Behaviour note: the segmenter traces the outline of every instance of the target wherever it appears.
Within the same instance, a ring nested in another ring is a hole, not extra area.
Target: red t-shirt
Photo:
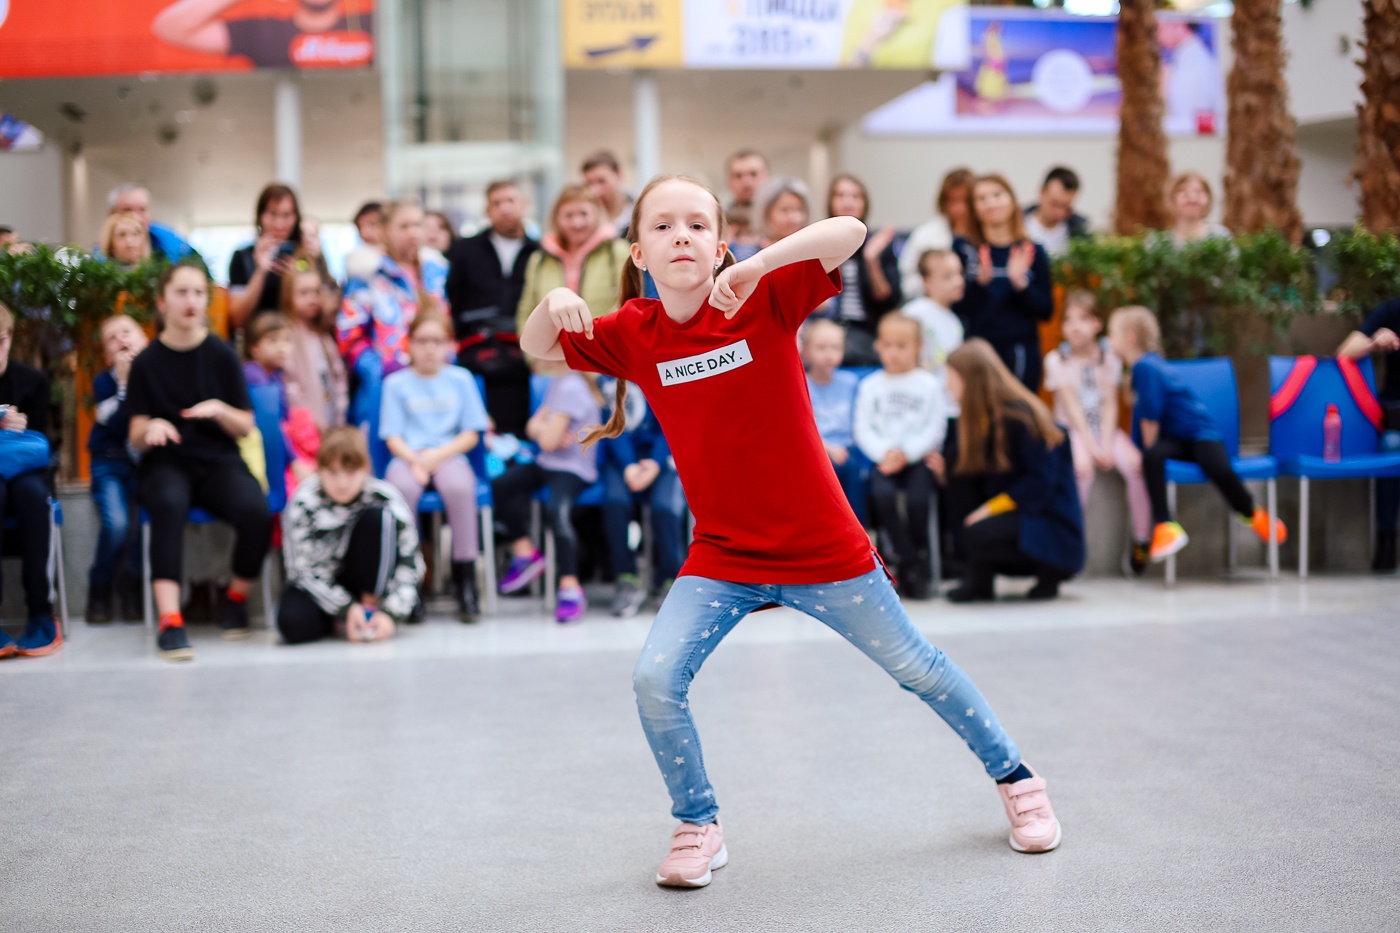
[[[592,340],[581,334],[561,333],[561,345],[571,368],[627,379],[641,387],[665,434],[697,526],[683,573],[741,583],[807,584],[842,581],[869,572],[875,564],[869,539],[848,505],[816,427],[795,333],[810,312],[841,290],[839,272],[826,273],[817,259],[785,266],[765,275],[733,320],[705,303],[689,321],[678,325],[666,315],[659,300],[638,298],[595,320]]]

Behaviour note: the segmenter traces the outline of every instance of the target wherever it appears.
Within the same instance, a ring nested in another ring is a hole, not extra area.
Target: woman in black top
[[[1053,301],[1049,259],[1043,248],[1026,237],[1023,216],[1009,182],[1001,175],[993,174],[977,177],[971,187],[972,215],[968,237],[955,237],[954,245],[967,277],[966,296],[951,309],[963,320],[966,339],[981,338],[991,344],[1011,372],[1032,392],[1039,391],[1042,378],[1042,361],[1038,325],[1053,315]]]
[[[248,631],[246,599],[251,579],[258,574],[270,545],[271,519],[264,492],[240,456],[237,439],[249,434],[255,423],[241,365],[232,348],[209,333],[205,318],[209,284],[202,270],[186,264],[169,267],[160,279],[157,303],[164,327],[160,335],[132,362],[127,391],[131,443],[142,455],[139,467],[140,498],[151,519],[150,557],[154,594],[160,618],[159,651],[168,660],[185,660],[193,657],[179,610],[183,533],[190,507],[199,507],[235,528],[231,583],[221,603],[220,622],[227,637],[244,637]]]
[[[863,249],[840,266],[844,292],[831,299],[821,316],[831,317],[848,332],[842,366],[878,366],[880,361],[874,350],[874,342],[880,317],[902,304],[897,257],[893,248],[894,227],[886,226],[877,232],[868,233]],[[869,208],[868,190],[862,181],[853,175],[844,173],[834,177],[828,190],[827,211],[829,216],[853,216],[865,223]]]
[[[256,207],[258,240],[232,254],[229,270],[229,319],[231,327],[239,328],[258,311],[279,310],[283,276],[301,266],[319,271],[324,282],[329,280],[318,232],[309,221],[304,223],[295,193],[285,184],[269,184],[260,193]]]

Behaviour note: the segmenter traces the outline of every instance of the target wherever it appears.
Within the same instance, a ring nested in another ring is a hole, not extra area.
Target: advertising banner
[[[0,79],[159,73],[245,71],[256,68],[345,69],[369,67],[374,61],[373,0],[0,0]]]
[[[682,66],[682,29],[681,0],[561,0],[561,33],[564,65],[568,68],[673,68]]]
[[[871,135],[1116,133],[1122,96],[1116,61],[1117,20],[1113,17],[1084,17],[1065,14],[980,7],[970,9],[964,48],[948,57],[961,59],[964,66],[923,85],[868,114],[861,126]],[[1211,135],[1222,131],[1225,105],[1217,23],[1212,19],[1158,13],[1158,36],[1161,47],[1165,131],[1175,135]]]

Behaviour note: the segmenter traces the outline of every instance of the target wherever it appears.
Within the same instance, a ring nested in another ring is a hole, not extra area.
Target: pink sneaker
[[[721,827],[718,820],[703,826],[683,822],[673,832],[670,852],[659,868],[655,883],[661,885],[683,887],[702,887],[710,883],[713,869],[724,867],[728,860]]]
[[[1061,842],[1061,825],[1055,816],[1046,791],[1047,781],[1033,772],[1033,776],[1008,785],[997,784],[1011,826],[1010,846],[1018,852],[1044,852],[1054,850]]]

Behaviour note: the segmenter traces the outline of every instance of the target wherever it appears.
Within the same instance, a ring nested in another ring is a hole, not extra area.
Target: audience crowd
[[[200,508],[235,532],[215,619],[227,638],[248,634],[248,590],[278,543],[286,573],[275,621],[288,645],[329,637],[375,642],[422,618],[425,577],[448,586],[464,623],[481,617],[480,562],[501,560],[498,593],[527,595],[552,569],[557,622],[583,617],[587,579],[613,581],[612,614],[626,618],[664,595],[685,560],[690,528],[685,496],[665,435],[638,391],[615,413],[607,380],[526,357],[517,340],[522,322],[550,289],[570,288],[600,317],[635,295],[655,295],[632,261],[633,205],[615,154],[594,152],[550,206],[542,238],[527,235],[528,194],[518,181],[499,179],[485,189],[485,228],[464,238],[450,217],[409,200],[366,202],[352,217],[359,239],[340,282],[330,276],[317,229],[287,185],[268,184],[255,203],[256,239],[231,255],[226,335],[209,329],[210,281],[201,258],[172,228],[152,220],[148,190],[130,183],[113,190],[96,252],[107,261],[133,267],[156,255],[170,261],[158,284],[154,334],[116,308],[100,329],[107,368],[92,380],[91,488],[101,525],[88,578],[87,620],[94,625],[142,615],[138,505],[150,517],[150,575],[161,656],[176,661],[194,656],[185,628],[183,544],[190,509]],[[1086,291],[1061,296],[1063,343],[1043,354],[1040,329],[1056,312],[1050,261],[1090,229],[1074,206],[1081,179],[1056,165],[1025,209],[1005,176],[955,168],[933,190],[933,214],[906,235],[880,227],[839,270],[844,291],[814,311],[799,335],[815,421],[852,510],[872,533],[907,599],[930,599],[938,576],[959,581],[945,596],[959,602],[994,599],[996,575],[1034,577],[1030,599],[1051,599],[1086,563],[1084,509],[1100,471],[1122,474],[1130,532],[1122,563],[1130,576],[1177,552],[1189,539],[1168,508],[1166,460],[1194,461],[1260,538],[1286,538],[1284,523],[1259,508],[1234,471],[1213,413],[1160,355],[1158,323],[1147,308],[1100,308]],[[49,654],[62,644],[50,599],[50,389],[45,374],[9,357],[16,321],[0,303],[0,509],[18,537],[28,624],[17,641],[0,634],[0,656]],[[743,148],[725,163],[727,243],[740,260],[810,224],[816,212],[867,219],[870,191],[855,174],[837,174],[816,206],[803,180],[771,174],[763,153]],[[1345,358],[1389,354],[1382,399],[1400,407],[1400,299],[1379,307],[1339,350]],[[1159,234],[1181,244],[1230,232],[1209,220],[1213,195],[1205,177],[1185,172],[1164,192],[1173,225]],[[1399,480],[1378,484],[1376,570],[1394,569]],[[444,514],[452,544],[420,540],[420,510]],[[626,425],[621,435],[584,448],[579,435],[610,417]],[[10,229],[0,227],[0,248],[24,248]],[[493,504],[494,526],[481,527],[482,504]],[[1131,414],[1119,418],[1130,385]]]

